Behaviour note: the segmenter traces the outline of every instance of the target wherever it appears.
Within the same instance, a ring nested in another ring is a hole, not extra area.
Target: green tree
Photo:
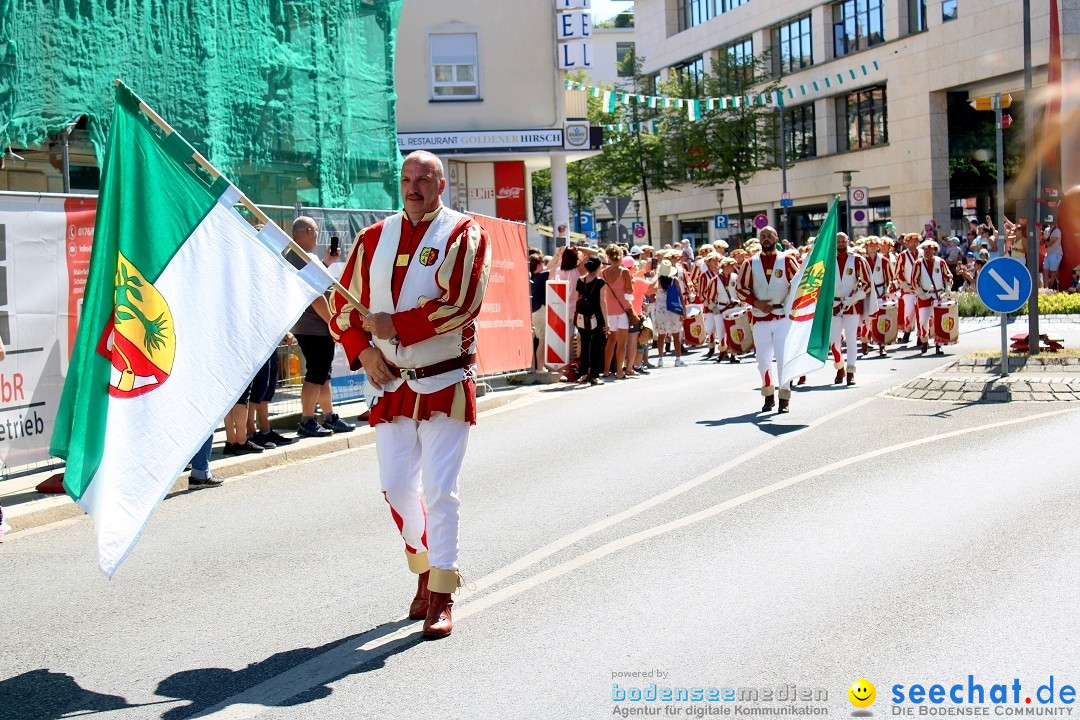
[[[581,210],[591,208],[596,199],[604,192],[607,186],[594,163],[589,162],[594,158],[587,158],[583,160],[568,163],[567,168],[568,191],[570,208],[575,217],[579,215]],[[532,173],[532,197],[534,216],[539,224],[552,225],[552,203],[551,172],[549,168]]]
[[[662,191],[672,189],[677,178],[673,175],[668,160],[670,150],[661,134],[652,130],[652,126],[659,118],[659,112],[635,102],[617,104],[615,112],[609,114],[602,106],[599,98],[590,98],[590,121],[595,124],[608,125],[622,125],[625,129],[605,130],[605,143],[602,155],[589,159],[596,168],[598,181],[607,187],[607,195],[629,195],[640,191],[644,204],[646,227],[651,227],[650,191]],[[632,52],[626,56],[620,68],[628,76],[613,89],[617,92],[628,93],[635,96],[656,94],[650,77],[643,73],[643,59]]]
[[[740,234],[743,226],[744,208],[741,190],[758,171],[778,168],[778,121],[773,98],[782,87],[779,80],[771,76],[770,52],[766,51],[757,55],[740,57],[731,52],[722,52],[711,62],[711,72],[700,79],[677,75],[663,86],[664,93],[678,97],[728,98],[726,109],[721,102],[710,109],[703,101],[699,120],[690,120],[686,108],[670,109],[665,113],[668,146],[687,148],[686,152],[672,157],[673,170],[699,187],[716,188],[731,182],[736,190]]]

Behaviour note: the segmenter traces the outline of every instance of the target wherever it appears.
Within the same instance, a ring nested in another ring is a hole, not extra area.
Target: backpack
[[[670,312],[681,316],[684,312],[684,308],[680,292],[676,283],[672,282],[667,291],[666,309]]]

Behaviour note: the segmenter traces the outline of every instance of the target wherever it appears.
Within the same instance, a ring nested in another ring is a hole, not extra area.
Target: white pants
[[[913,293],[906,292],[902,294],[902,303],[904,311],[898,320],[899,329],[905,332],[909,332],[916,329],[916,321],[917,317],[916,308],[917,296]]]
[[[725,347],[725,333],[722,314],[718,313],[709,312],[703,314],[704,324],[706,336],[711,336],[722,348]]]
[[[848,372],[854,372],[858,353],[858,330],[862,317],[857,314],[846,314],[833,317],[831,326],[830,351],[835,369],[841,370],[845,368],[845,362],[841,350],[841,333],[847,343],[847,358],[846,367]]]
[[[758,368],[762,378],[762,395],[767,397],[773,395],[775,391],[774,382],[782,374],[784,346],[790,325],[790,320],[785,318],[761,322],[754,322],[753,329],[755,352]],[[787,399],[790,395],[790,388],[780,388],[780,399]],[[772,376],[772,367],[774,360],[777,364],[777,378]]]
[[[411,567],[415,570],[424,571],[423,565],[445,570],[457,570],[459,518],[458,477],[466,449],[470,425],[466,422],[440,415],[422,422],[400,417],[393,423],[379,423],[375,426],[376,446],[382,490],[405,544]]]
[[[928,343],[930,338],[933,334],[932,319],[933,305],[931,304],[924,307],[918,307],[918,337],[920,342]]]

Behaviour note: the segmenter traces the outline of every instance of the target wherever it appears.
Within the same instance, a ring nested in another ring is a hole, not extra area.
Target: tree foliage
[[[685,109],[667,112],[666,125],[669,146],[686,148],[686,152],[674,155],[672,159],[681,175],[698,187],[715,188],[732,183],[736,192],[740,229],[744,213],[742,189],[758,171],[778,168],[778,114],[771,100],[782,85],[776,77],[763,83],[771,74],[769,51],[742,58],[728,52],[721,52],[711,63],[711,72],[700,79],[700,94],[696,89],[692,78],[675,76],[662,87],[666,94],[681,97],[737,98],[736,106],[706,108],[703,103],[700,120],[690,120]],[[762,94],[769,100],[764,105],[759,99]]]

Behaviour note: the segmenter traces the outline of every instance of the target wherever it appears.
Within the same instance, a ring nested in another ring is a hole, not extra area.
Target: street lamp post
[[[717,205],[717,215],[722,214],[723,203],[725,194],[723,189],[715,189]],[[730,236],[730,229],[729,231],[729,238]],[[719,235],[717,231],[718,239]]]
[[[779,115],[779,132],[780,160],[782,184],[782,198],[788,198],[787,173],[785,115],[784,108],[778,106],[774,108]],[[785,200],[782,199],[782,237],[787,240],[791,241],[789,226],[789,208]]]
[[[846,202],[845,223],[844,232],[850,236],[851,230],[851,187],[852,175],[859,171],[851,170],[836,171],[836,174],[841,174],[846,196]]]

